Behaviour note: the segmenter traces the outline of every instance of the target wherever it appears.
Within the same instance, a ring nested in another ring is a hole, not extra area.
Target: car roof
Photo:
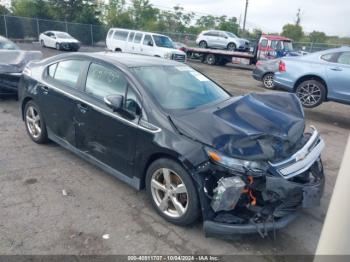
[[[71,54],[64,54],[56,56],[56,58],[64,58],[66,59],[71,57],[73,59],[77,56],[82,57],[93,58],[102,60],[115,65],[122,65],[129,68],[133,67],[152,66],[184,66],[184,64],[182,63],[167,59],[164,59],[159,57],[155,57],[143,55],[125,53],[104,51],[106,52],[83,52],[85,53],[80,52]]]
[[[167,37],[170,37],[162,34],[151,32],[137,30],[122,28],[110,28],[109,31],[114,30],[130,31],[131,32],[142,33],[155,35]]]

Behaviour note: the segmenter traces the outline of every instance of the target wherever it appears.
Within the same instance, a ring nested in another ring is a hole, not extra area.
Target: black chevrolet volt
[[[187,65],[173,61],[130,54],[104,53],[81,53],[60,55],[29,64],[25,69],[19,85],[20,108],[28,135],[35,143],[55,142],[135,188],[145,189],[155,209],[166,220],[178,225],[189,225],[201,217],[206,235],[257,233],[263,236],[269,231],[284,227],[295,218],[300,209],[319,205],[324,185],[323,165],[320,156],[325,144],[314,127],[306,128],[303,110],[296,95],[287,93],[253,93],[234,97],[209,78]]]

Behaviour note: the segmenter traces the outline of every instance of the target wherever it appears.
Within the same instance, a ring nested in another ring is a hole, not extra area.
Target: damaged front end
[[[251,233],[258,232],[263,238],[269,231],[283,228],[296,217],[298,209],[318,206],[324,187],[324,177],[323,168],[320,156],[324,146],[324,142],[314,127],[311,132],[303,135],[303,144],[294,151],[289,157],[275,161],[248,161],[227,157],[215,149],[204,148],[210,160],[198,166],[196,170],[198,181],[201,186],[200,195],[202,205],[205,235],[225,235]]]

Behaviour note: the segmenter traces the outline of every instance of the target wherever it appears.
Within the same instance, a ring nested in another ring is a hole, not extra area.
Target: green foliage
[[[10,9],[9,11],[5,6],[1,5],[0,6],[0,15],[6,15],[10,13]]]
[[[46,19],[51,17],[49,14],[49,4],[47,1],[41,0],[13,0],[12,3],[12,15],[17,16],[41,18]]]
[[[318,43],[324,43],[326,41],[327,37],[325,33],[324,32],[314,31],[311,33],[310,33],[308,37],[311,42]]]
[[[302,27],[300,25],[292,24],[287,24],[283,26],[283,28],[282,35],[286,37],[290,38],[296,42],[302,39],[303,35],[304,35]]]

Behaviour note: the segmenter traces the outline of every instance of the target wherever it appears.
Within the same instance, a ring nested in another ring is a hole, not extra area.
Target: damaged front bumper
[[[296,218],[299,209],[319,206],[323,192],[325,180],[322,163],[320,156],[325,144],[314,127],[313,131],[305,145],[289,158],[275,163],[270,162],[266,174],[254,177],[248,174],[235,174],[235,172],[230,171],[226,173],[217,169],[214,164],[207,164],[207,171],[205,176],[200,176],[202,180],[203,191],[200,195],[203,211],[204,225],[204,229],[206,236],[217,235],[225,235],[255,233],[259,233],[262,237],[266,235],[268,231],[277,230],[283,228]],[[244,182],[245,187],[236,187],[239,200],[230,201],[234,193],[235,188],[224,187],[231,178],[240,179]],[[220,206],[217,201],[222,201]]]

